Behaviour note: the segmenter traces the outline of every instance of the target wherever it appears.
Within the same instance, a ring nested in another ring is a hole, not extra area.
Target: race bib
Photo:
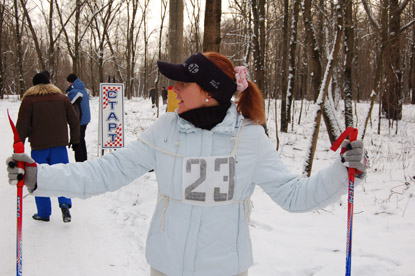
[[[234,193],[235,179],[235,158],[232,156],[221,157],[215,156],[211,156],[207,157],[185,158],[183,160],[182,189],[182,197],[184,202],[193,205],[210,206],[230,204],[232,201]]]

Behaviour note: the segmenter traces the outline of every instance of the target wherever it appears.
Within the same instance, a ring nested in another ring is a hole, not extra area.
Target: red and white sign
[[[120,148],[124,147],[124,100],[124,84],[110,83],[100,83],[100,126],[101,130],[100,141],[102,148]]]

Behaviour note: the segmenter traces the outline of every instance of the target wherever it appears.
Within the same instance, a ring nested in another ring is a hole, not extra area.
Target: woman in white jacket
[[[26,163],[26,184],[33,195],[54,196],[59,195],[84,198],[118,189],[152,169],[156,172],[158,183],[158,203],[155,209],[147,239],[146,257],[151,267],[151,275],[186,276],[223,276],[246,275],[253,262],[251,243],[248,224],[251,206],[250,198],[257,184],[276,202],[289,212],[305,212],[323,207],[339,199],[347,190],[348,178],[347,169],[339,158],[328,168],[309,178],[302,178],[287,171],[261,125],[265,122],[262,96],[256,85],[246,79],[246,67],[235,67],[230,60],[217,53],[194,54],[182,64],[158,62],[159,71],[168,78],[177,81],[173,89],[179,102],[176,112],[163,115],[133,142],[125,148],[96,160],[70,164],[49,166],[40,164],[33,168],[33,161],[26,155],[13,154],[11,161],[22,161]],[[362,141],[349,143],[348,150],[342,155],[348,166],[364,172],[366,167],[362,162]],[[16,182],[17,170],[8,167],[10,182]],[[237,97],[236,104],[230,100],[235,93]]]

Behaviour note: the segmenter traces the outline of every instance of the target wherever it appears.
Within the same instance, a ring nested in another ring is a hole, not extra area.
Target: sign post
[[[124,84],[116,83],[101,83],[100,86],[99,131],[99,146],[103,155],[105,149],[115,149],[124,147],[125,138],[124,133]]]

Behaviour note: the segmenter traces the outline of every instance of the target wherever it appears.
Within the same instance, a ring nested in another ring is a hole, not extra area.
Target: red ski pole
[[[22,221],[23,199],[23,195],[24,177],[18,180],[17,187],[17,223],[16,258],[16,270],[17,276],[22,276]],[[14,136],[14,141],[13,148],[15,153],[24,153],[24,146],[20,139],[16,128],[9,114],[8,109],[7,111],[9,120]],[[25,169],[23,162],[17,162],[18,169],[19,168]]]
[[[353,215],[353,211],[354,203],[353,205],[354,195],[355,169],[355,168],[349,168],[348,171],[349,177],[348,200],[348,204],[347,227],[347,233],[346,256],[346,276],[351,276],[351,262],[352,240],[352,233]],[[350,142],[357,140],[358,129],[352,127],[348,127],[339,137],[333,144],[331,148],[334,152],[337,150],[345,139],[349,136]]]

